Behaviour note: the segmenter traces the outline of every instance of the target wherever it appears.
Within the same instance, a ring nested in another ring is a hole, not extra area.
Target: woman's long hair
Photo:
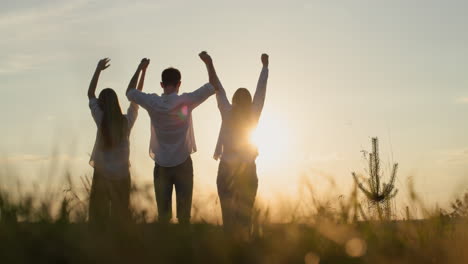
[[[124,140],[128,137],[128,123],[126,118],[122,113],[119,103],[117,95],[114,90],[110,88],[106,88],[100,92],[98,99],[100,107],[103,112],[103,117],[102,122],[100,127],[101,141],[101,147],[106,150],[110,149],[120,144]]]
[[[249,150],[253,150],[251,143],[251,135],[257,124],[257,121],[252,110],[252,97],[249,91],[245,88],[240,88],[236,90],[233,96],[232,103],[232,108],[231,117],[228,125],[233,132],[235,139],[234,139],[237,143],[236,145],[243,151]]]

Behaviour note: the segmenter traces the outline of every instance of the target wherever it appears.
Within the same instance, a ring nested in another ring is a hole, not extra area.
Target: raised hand
[[[103,58],[105,59],[101,59],[98,63],[97,68],[96,66],[96,70],[102,71],[106,69],[111,65],[107,63],[111,62],[109,58]]]
[[[210,84],[213,85],[213,86],[215,90],[216,91],[220,90],[221,86],[221,84],[215,70],[213,62],[211,57],[206,51],[202,51],[199,55],[200,59],[204,62],[207,68],[209,80]]]
[[[146,58],[143,58],[140,63],[138,71],[141,70],[141,75],[138,82],[137,87],[138,90],[142,91],[143,89],[145,78],[146,70],[150,62],[150,60]]]
[[[268,66],[269,64],[269,58],[268,54],[265,53],[261,55],[261,59],[263,66]]]
[[[205,64],[212,63],[212,59],[210,55],[205,51],[202,51],[199,55],[200,58]]]
[[[137,87],[140,91],[141,90],[143,86],[143,82],[138,88],[137,86],[138,78],[141,72],[145,73],[146,67],[148,67],[150,60],[146,58],[143,58],[140,62],[137,69],[129,83],[129,84],[126,91],[127,95],[128,93],[131,89],[136,89]]]
[[[150,59],[146,58],[143,58],[140,63],[139,68],[143,70],[146,70],[148,66],[150,63]]]
[[[109,58],[105,58],[100,60],[99,61],[89,86],[88,91],[88,98],[96,98],[95,93],[95,89],[96,91],[98,81],[101,71],[105,70],[106,69],[111,65],[107,63],[111,62]]]

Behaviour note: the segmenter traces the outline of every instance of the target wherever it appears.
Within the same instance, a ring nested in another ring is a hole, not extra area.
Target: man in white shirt
[[[192,92],[179,95],[179,88],[181,84],[181,75],[178,69],[168,68],[162,72],[161,86],[164,91],[162,95],[144,93],[132,87],[128,87],[127,92],[128,99],[146,109],[151,119],[150,157],[155,161],[154,176],[154,185],[159,217],[159,221],[168,223],[172,217],[172,193],[174,185],[176,192],[177,216],[179,223],[189,223],[192,203],[193,177],[193,167],[190,155],[196,151],[196,146],[191,114],[194,109],[215,93],[215,88],[209,83]]]

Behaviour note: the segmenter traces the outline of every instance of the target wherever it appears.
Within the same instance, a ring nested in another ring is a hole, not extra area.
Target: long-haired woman
[[[237,89],[232,99],[232,105],[228,100],[225,91],[218,78],[211,57],[205,52],[201,52],[200,57],[206,64],[211,84],[215,85],[217,102],[222,118],[222,124],[214,156],[216,160],[220,159],[217,180],[218,193],[220,200],[224,227],[226,231],[244,235],[250,229],[252,211],[256,195],[258,183],[255,161],[258,155],[257,147],[251,143],[251,136],[258,123],[264,105],[267,83],[269,58],[267,54],[262,54],[261,59],[263,66],[253,100],[249,91],[245,88]]]
[[[131,182],[129,169],[130,165],[129,158],[129,138],[130,132],[137,118],[138,112],[138,105],[131,103],[129,107],[126,115],[122,114],[117,95],[113,89],[109,88],[103,89],[96,99],[95,92],[99,77],[101,72],[109,67],[109,59],[106,58],[99,61],[89,87],[88,91],[89,105],[92,116],[97,126],[97,133],[94,147],[89,164],[94,168],[89,205],[89,222],[91,227],[95,229],[103,229],[111,223],[116,224],[122,224],[127,223],[130,219],[129,203]],[[142,71],[138,89],[142,90],[143,87],[146,69],[150,61],[144,58],[140,64],[130,85],[137,80],[140,73]]]

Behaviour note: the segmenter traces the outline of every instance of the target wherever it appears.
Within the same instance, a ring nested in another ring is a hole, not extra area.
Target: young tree
[[[398,165],[397,163],[393,164],[390,179],[388,183],[383,183],[383,176],[381,172],[380,163],[378,144],[378,138],[372,138],[372,151],[369,155],[369,177],[364,182],[364,183],[359,180],[357,175],[354,171],[352,174],[354,180],[358,187],[365,195],[369,203],[369,209],[374,209],[380,218],[382,218],[384,212],[386,218],[391,218],[391,201],[396,195],[399,189],[395,189],[394,183],[395,183]]]

